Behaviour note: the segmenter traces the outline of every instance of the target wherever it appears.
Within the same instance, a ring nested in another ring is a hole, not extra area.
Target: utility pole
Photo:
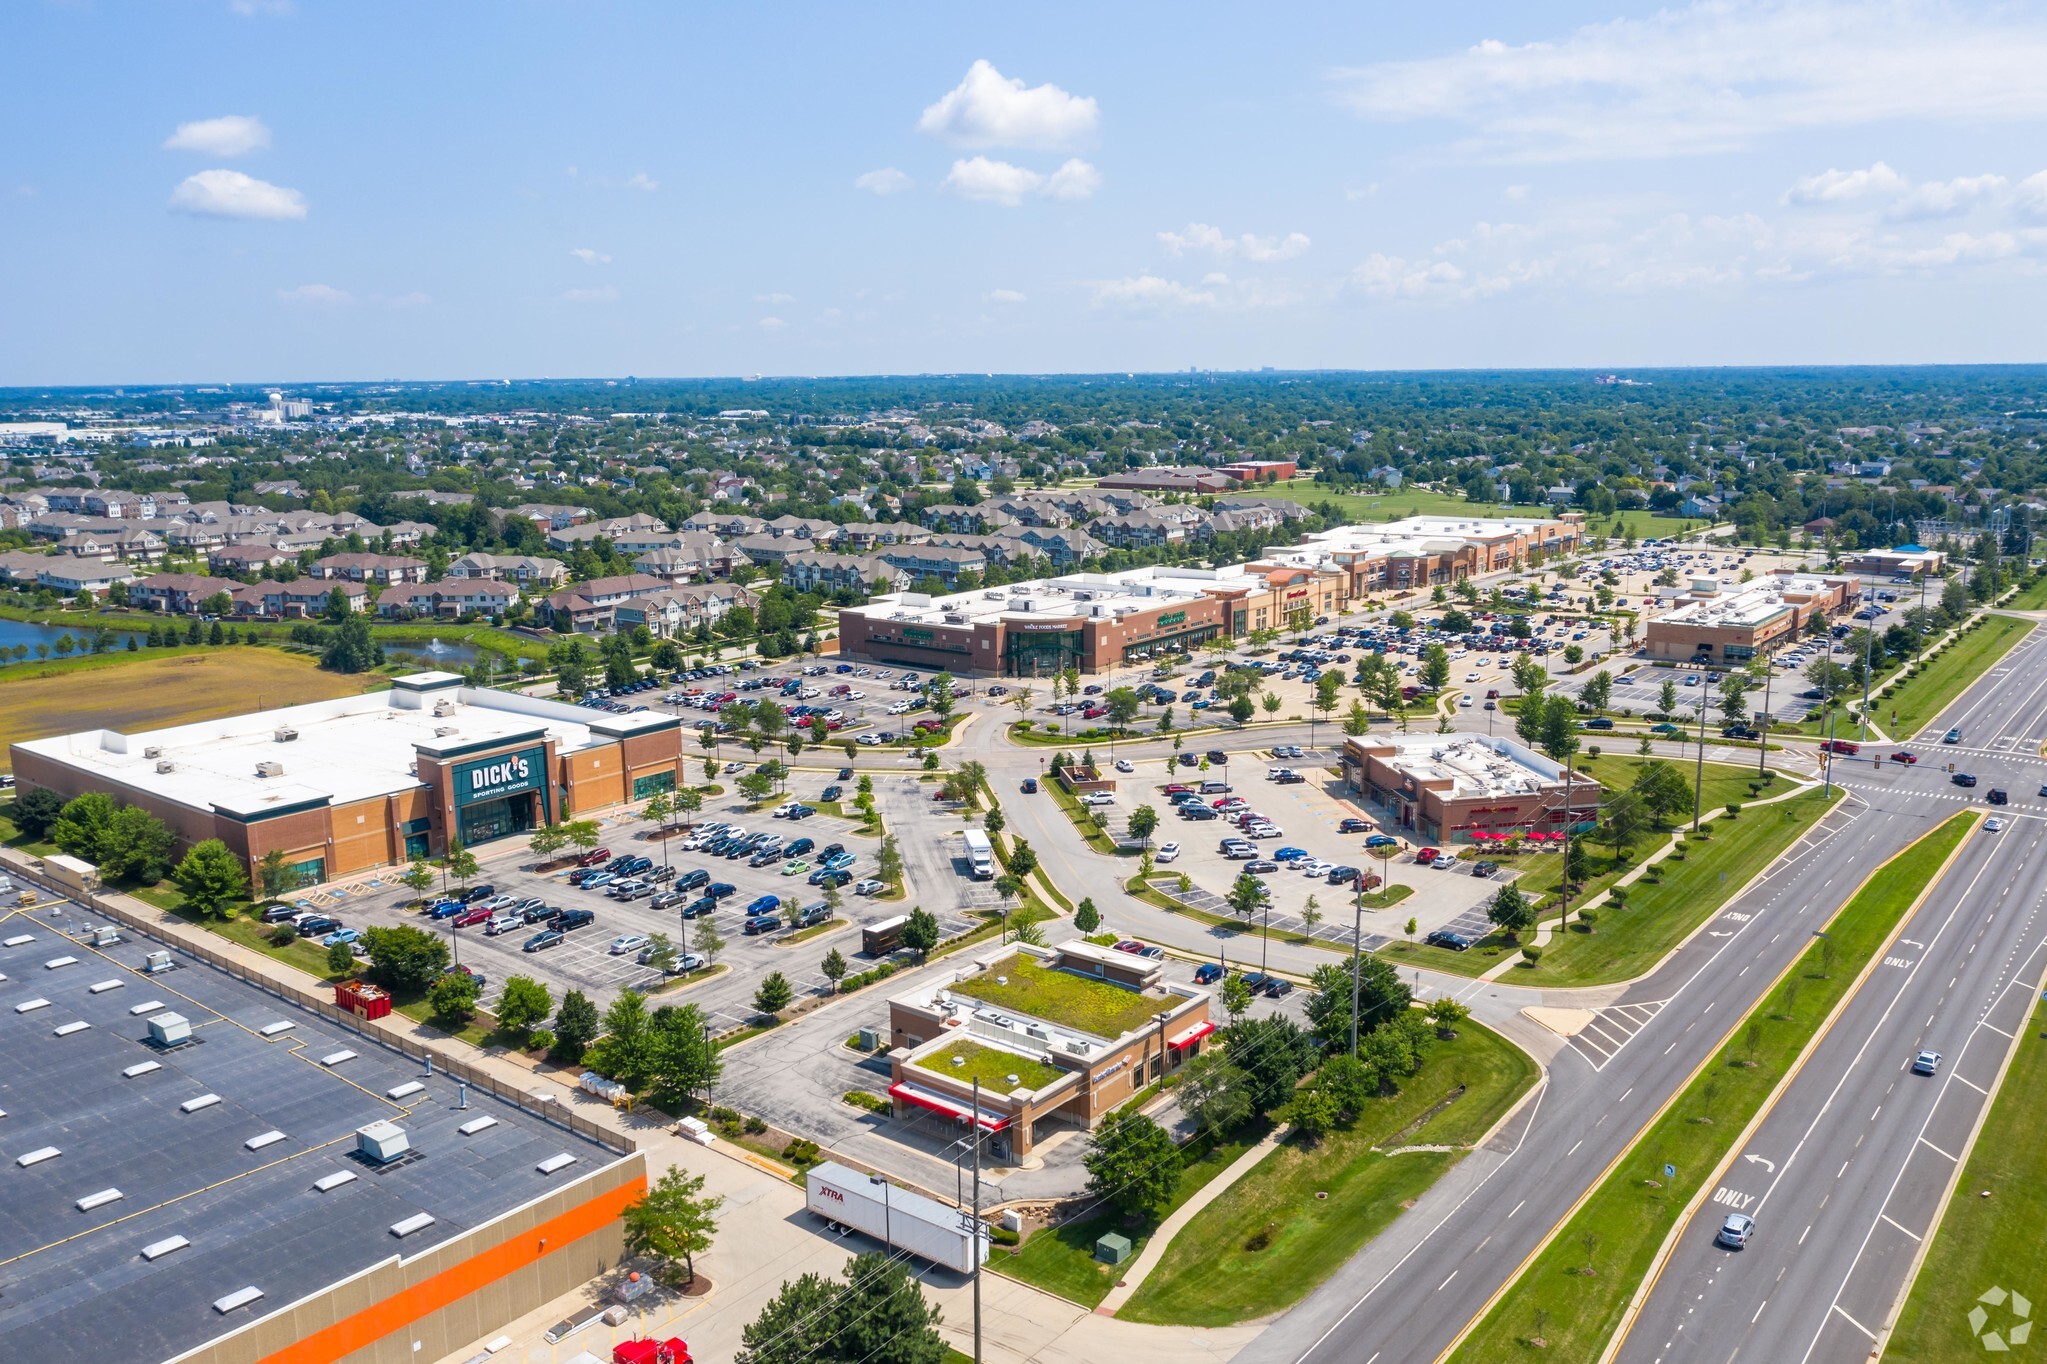
[[[1353,987],[1351,996],[1350,1053],[1353,1058],[1357,1056],[1358,1040],[1358,1012],[1360,985],[1359,974],[1361,943],[1361,920],[1364,894],[1361,872],[1354,884],[1357,890],[1354,900],[1354,932],[1352,962]]]
[[[973,1189],[973,1223],[970,1255],[973,1262],[974,1364],[982,1364],[982,1338],[981,1287],[982,1267],[981,1238],[985,1235],[980,1216],[981,1133],[979,1105],[980,1081],[976,1077],[973,1087],[973,1104],[970,1121],[974,1160]]]
[[[1770,695],[1775,668],[1766,657],[1764,663],[1765,689],[1765,698],[1763,711],[1757,726],[1758,736],[1758,775],[1759,781],[1764,775],[1767,750],[1767,738],[1772,722]]]
[[[1829,705],[1827,735],[1822,754],[1823,772],[1823,796],[1831,797],[1831,770],[1833,759],[1833,743],[1839,708],[1829,699],[1825,702]],[[1834,654],[1834,640],[1830,626],[1828,637],[1827,671],[1825,675],[1828,683],[1833,683],[1832,665]]]
[[[1700,805],[1702,794],[1704,749],[1706,744],[1706,715],[1708,708],[1708,697],[1704,694],[1707,688],[1702,684],[1701,690],[1702,694],[1697,708],[1699,723],[1698,749],[1695,773],[1694,810],[1692,831],[1695,835],[1699,829]]]

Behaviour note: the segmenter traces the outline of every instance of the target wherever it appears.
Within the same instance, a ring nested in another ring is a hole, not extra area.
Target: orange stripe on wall
[[[624,1208],[644,1195],[647,1185],[644,1175],[596,1197],[507,1242],[501,1243],[261,1360],[258,1364],[330,1364],[516,1271],[566,1248],[618,1218]]]

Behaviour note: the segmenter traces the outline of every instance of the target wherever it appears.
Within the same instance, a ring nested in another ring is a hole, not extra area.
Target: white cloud
[[[587,264],[594,265],[611,263],[613,258],[609,254],[587,247],[570,248],[569,254]]]
[[[1044,186],[1046,196],[1057,200],[1074,201],[1088,199],[1100,186],[1103,180],[1100,172],[1091,164],[1078,158],[1070,158],[1050,175]]]
[[[1846,171],[1834,169],[1800,178],[1782,196],[1782,203],[1804,205],[1841,203],[1876,195],[1894,195],[1904,191],[1909,183],[1905,177],[1880,160],[1866,168]]]
[[[1192,252],[1204,252],[1223,258],[1241,255],[1243,259],[1256,263],[1267,263],[1295,258],[1308,250],[1312,242],[1304,233],[1292,232],[1282,237],[1261,237],[1248,233],[1233,238],[1225,235],[1217,227],[1202,223],[1190,223],[1183,232],[1160,231],[1156,237],[1176,255]]]
[[[917,125],[921,131],[958,146],[970,148],[1016,147],[1043,150],[1060,150],[1089,144],[1098,130],[1098,111],[1094,98],[1076,96],[1050,83],[1027,89],[1021,79],[1005,78],[989,61],[976,59],[959,85],[924,110]]]
[[[304,219],[308,211],[303,195],[295,189],[285,188],[228,169],[209,169],[188,177],[175,188],[168,205],[174,210],[197,215],[282,221]]]
[[[772,305],[783,305],[795,302],[795,297],[785,292],[773,292],[754,295],[754,301],[761,304]]]
[[[987,301],[994,303],[1008,305],[1020,304],[1027,301],[1027,296],[1022,292],[1010,289],[996,289],[989,292],[986,296]]]
[[[327,306],[352,304],[355,297],[347,291],[321,283],[308,283],[291,289],[278,291],[278,298],[284,302]]]
[[[853,182],[855,188],[880,196],[886,196],[912,188],[915,182],[909,175],[893,167],[885,167],[858,175]]]
[[[615,287],[606,285],[592,288],[573,288],[564,291],[561,296],[563,301],[573,303],[599,303],[616,301],[619,297],[619,292]]]
[[[1141,308],[1176,306],[1214,306],[1218,300],[1214,292],[1193,289],[1182,283],[1147,274],[1123,279],[1097,281],[1093,286],[1095,304]]]
[[[1511,201],[1520,201],[1525,199],[1530,191],[1530,186],[1526,184],[1513,184],[1506,187],[1504,191],[1504,197]]]
[[[271,141],[271,132],[258,117],[244,115],[230,115],[217,118],[181,123],[162,145],[164,149],[196,152],[215,157],[235,157],[268,147]]]
[[[2047,219],[2047,171],[2041,171],[2030,176],[2020,182],[2014,195],[2015,206],[2023,213],[2034,218]]]
[[[421,291],[412,291],[383,299],[384,306],[391,309],[399,310],[425,306],[431,303],[431,296]]]
[[[1005,162],[976,156],[955,161],[941,188],[959,197],[978,202],[988,202],[1011,206],[1019,204],[1028,196],[1039,192],[1045,184],[1045,177],[1037,172]]]
[[[1203,276],[1201,283],[1205,286],[1228,286],[1231,282],[1230,278],[1227,273],[1219,271],[1211,271]]]
[[[1945,0],[1777,0],[1776,4],[1697,0],[1689,5],[1580,28],[1562,37],[1514,45],[1491,39],[1450,55],[1381,63],[1335,72],[1339,100],[1364,117],[1384,121],[1443,120],[1466,130],[1458,150],[1471,157],[1524,161],[1667,156],[1738,150],[1775,133],[1898,122],[1968,125],[2035,122],[2047,115],[2047,17],[2018,6],[1957,6]]]
[[[1975,176],[1960,177],[1944,182],[1932,181],[1919,184],[1893,203],[1886,212],[1886,218],[1907,221],[1953,216],[1965,213],[1981,202],[2001,195],[2010,182],[2004,177],[1993,173]]]
[[[642,170],[625,180],[625,187],[651,192],[658,188],[658,182]]]
[[[1372,296],[1414,298],[1428,293],[1456,290],[1466,280],[1463,270],[1448,261],[1412,261],[1375,252],[1351,272],[1350,283]]]
[[[766,316],[759,319],[756,325],[760,329],[767,332],[776,332],[786,327],[786,322],[778,316]]]

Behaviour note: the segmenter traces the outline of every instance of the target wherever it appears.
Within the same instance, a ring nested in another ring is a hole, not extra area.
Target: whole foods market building
[[[361,870],[444,854],[451,839],[471,848],[674,788],[681,754],[679,721],[650,712],[612,715],[514,693],[468,687],[458,675],[427,672],[397,679],[391,690],[132,735],[99,729],[14,745],[11,754],[21,788],[47,787],[67,799],[95,790],[148,810],[169,824],[183,846],[218,837],[254,871],[271,851],[281,853],[296,882],[315,883]]]

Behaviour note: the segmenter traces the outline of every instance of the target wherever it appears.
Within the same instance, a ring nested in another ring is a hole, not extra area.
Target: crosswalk
[[[1596,1010],[1588,1023],[1570,1039],[1570,1044],[1590,1061],[1595,1070],[1600,1070],[1638,1033],[1663,1010],[1668,1000],[1612,1005]]]

